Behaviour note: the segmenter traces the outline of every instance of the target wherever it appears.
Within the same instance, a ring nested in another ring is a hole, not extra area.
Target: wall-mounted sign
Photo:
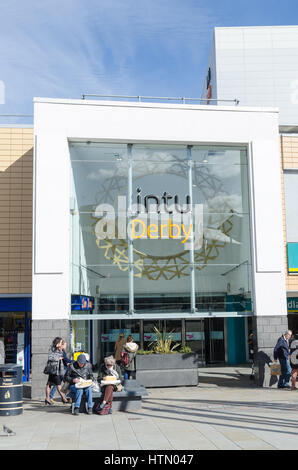
[[[291,274],[298,274],[298,243],[287,243],[287,248],[288,268],[288,273]]]
[[[72,295],[71,298],[71,309],[74,311],[89,311],[94,309],[94,297],[78,295]]]
[[[104,342],[116,342],[119,336],[119,331],[115,332],[115,331],[105,334],[101,334],[101,341]],[[189,341],[193,341],[197,340],[204,341],[205,337],[204,332],[187,332],[186,335],[186,340]],[[144,333],[144,342],[149,342],[154,341],[157,339],[157,335],[154,333]],[[181,341],[181,333],[174,333],[172,336],[172,340],[175,341]],[[139,342],[140,340],[140,335],[136,333],[132,334],[134,341]]]
[[[287,307],[288,313],[298,313],[298,297],[288,297],[287,300]]]

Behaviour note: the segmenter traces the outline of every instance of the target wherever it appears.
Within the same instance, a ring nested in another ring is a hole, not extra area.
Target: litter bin
[[[13,364],[0,364],[0,416],[20,415],[23,411],[23,394],[22,371],[22,366]]]

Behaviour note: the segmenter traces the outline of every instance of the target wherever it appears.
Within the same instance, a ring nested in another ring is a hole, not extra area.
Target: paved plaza
[[[184,387],[148,389],[149,395],[143,401],[142,410],[127,412],[115,412],[111,415],[103,416],[81,414],[77,417],[71,415],[69,405],[64,405],[57,400],[57,405],[48,408],[40,401],[24,399],[24,413],[18,416],[0,417],[0,431],[4,424],[14,432],[14,436],[0,437],[0,449],[47,450],[91,449],[96,450],[219,450],[275,450],[298,449],[298,391],[263,389],[254,386],[249,379],[249,367],[242,366],[238,368],[220,368],[200,369],[200,384],[196,387]]]

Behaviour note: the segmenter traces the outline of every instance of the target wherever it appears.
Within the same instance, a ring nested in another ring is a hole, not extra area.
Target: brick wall
[[[0,294],[32,293],[32,205],[33,183],[33,128],[0,128]]]

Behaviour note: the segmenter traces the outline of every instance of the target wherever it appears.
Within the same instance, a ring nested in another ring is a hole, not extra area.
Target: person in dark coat
[[[93,404],[92,397],[92,386],[87,387],[83,388],[76,388],[75,384],[77,384],[81,379],[86,380],[94,380],[92,366],[87,360],[85,354],[80,354],[75,362],[68,365],[67,370],[63,379],[70,384],[70,391],[74,396],[75,403],[74,408],[74,415],[79,415],[79,410],[83,393],[85,393],[87,399],[88,405],[88,414],[92,415],[92,408]]]
[[[295,334],[295,335],[291,342],[290,343],[290,363],[292,370],[292,375],[291,380],[292,386],[292,390],[297,390],[296,386],[296,382],[298,370],[298,334]]]
[[[290,352],[289,345],[289,341],[292,335],[292,330],[287,330],[278,340],[274,349],[274,360],[276,363],[278,359],[281,366],[281,374],[278,383],[278,388],[283,389],[287,389],[291,388],[289,381],[291,377],[291,368],[289,358]]]
[[[52,370],[49,375],[48,380],[46,386],[46,392],[45,405],[50,405],[54,404],[50,400],[50,391],[52,386],[56,386],[59,394],[60,394],[63,403],[68,403],[67,399],[61,390],[61,382],[62,382],[61,378],[64,372],[63,362],[62,343],[62,338],[56,337],[53,341],[52,345],[49,350],[48,357],[48,363]]]
[[[66,348],[67,344],[65,340],[62,340],[62,344],[61,349],[63,356],[63,360],[62,358],[64,369],[63,373],[61,377],[61,381],[62,381],[67,369],[68,364],[72,363],[73,361],[67,357],[66,350]],[[49,397],[49,401],[50,399],[51,403],[55,403],[53,399],[55,394],[57,390],[57,386],[55,384],[51,389]]]

